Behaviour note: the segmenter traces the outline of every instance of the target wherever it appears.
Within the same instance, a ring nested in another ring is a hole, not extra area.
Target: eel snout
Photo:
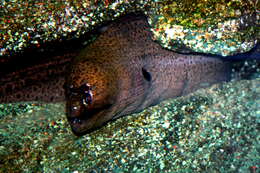
[[[90,62],[83,65],[85,66],[79,66],[79,68],[75,71],[72,70],[70,77],[67,81],[66,88],[66,97],[67,101],[66,106],[67,118],[69,122],[72,129],[73,133],[79,136],[89,132],[100,126],[109,119],[111,119],[109,112],[110,112],[115,100],[116,95],[115,94],[116,87],[114,82],[106,79],[110,79],[106,77],[109,74],[103,73],[103,69],[96,67],[98,66],[93,67]],[[106,117],[102,116],[106,115]]]

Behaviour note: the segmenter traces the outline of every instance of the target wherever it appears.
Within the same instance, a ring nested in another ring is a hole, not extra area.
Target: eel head
[[[90,61],[85,61],[73,65],[65,85],[66,95],[66,106],[67,118],[74,134],[80,136],[90,132],[101,126],[106,122],[112,118],[113,114],[113,105],[115,104],[117,89],[117,84],[115,80],[115,76],[111,77],[112,74],[102,67],[97,64]]]

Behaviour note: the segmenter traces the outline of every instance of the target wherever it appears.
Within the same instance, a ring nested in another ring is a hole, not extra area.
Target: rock
[[[185,171],[200,172],[220,172],[224,170],[231,172],[248,172],[258,166],[259,160],[258,139],[259,135],[260,103],[260,78],[252,80],[246,80],[212,86],[211,88],[201,90],[188,96],[173,100],[169,100],[133,116],[123,117],[95,132],[79,138],[72,135],[64,114],[64,104],[46,104],[39,106],[30,104],[31,110],[26,113],[19,111],[19,115],[2,116],[0,130],[0,155],[1,161],[0,172],[26,171],[31,172],[90,172],[94,170],[98,172],[104,171],[117,172],[142,172],[149,169],[153,172],[181,172]]]
[[[165,1],[149,0],[145,1],[129,0],[105,0],[63,1],[40,2],[31,0],[27,1],[18,0],[12,1],[4,0],[1,4],[0,13],[3,17],[1,23],[2,27],[0,43],[0,56],[12,56],[32,48],[38,49],[42,48],[45,43],[58,42],[77,38],[92,30],[97,26],[114,19],[126,13],[137,11],[142,11],[148,16],[155,39],[163,46],[172,50],[182,52],[198,52],[215,54],[224,56],[231,55],[248,51],[254,47],[259,41],[259,13],[256,8],[260,6],[258,1],[241,1],[223,2],[222,0],[214,1],[201,2],[197,0],[189,1]],[[3,58],[7,57],[0,57],[0,63]]]

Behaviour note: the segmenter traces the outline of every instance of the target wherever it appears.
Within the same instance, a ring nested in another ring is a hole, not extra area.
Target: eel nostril
[[[82,113],[84,110],[83,111],[82,106],[69,105],[68,109],[69,107],[68,111],[69,110],[68,112],[70,117],[80,117]]]
[[[80,108],[77,106],[72,106],[71,108],[71,112],[74,112],[79,111]]]

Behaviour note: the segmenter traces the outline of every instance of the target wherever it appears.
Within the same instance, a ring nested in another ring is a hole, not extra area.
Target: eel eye
[[[90,89],[89,91],[85,92],[84,96],[85,95],[84,97],[83,95],[82,101],[83,105],[87,106],[92,103],[93,97],[93,95]]]

